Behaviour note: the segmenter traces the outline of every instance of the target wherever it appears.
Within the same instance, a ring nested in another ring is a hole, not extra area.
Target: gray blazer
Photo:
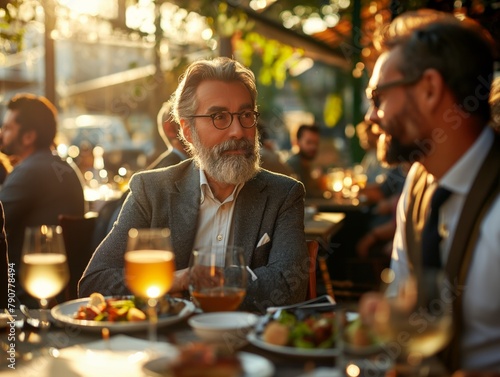
[[[268,306],[289,304],[299,302],[305,298],[308,278],[308,261],[304,230],[304,188],[300,181],[262,169],[254,178],[246,183],[238,195],[234,212],[234,245],[243,246],[247,263],[259,279],[249,282],[246,298],[240,309],[251,310],[262,310]],[[123,270],[128,229],[133,228],[166,227],[170,228],[177,270],[188,267],[196,233],[201,194],[199,172],[193,161],[189,159],[175,166],[135,174],[130,181],[130,193],[113,228],[96,250],[79,283],[79,296],[84,297],[96,291],[106,295],[130,294],[124,283]],[[258,247],[259,242],[267,232],[270,241]]]

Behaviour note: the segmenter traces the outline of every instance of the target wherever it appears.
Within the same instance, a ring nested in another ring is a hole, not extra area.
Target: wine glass
[[[189,276],[189,287],[190,293],[197,306],[205,312],[226,311],[234,311],[240,306],[246,294],[247,274],[243,251],[242,247],[232,246],[212,246],[203,247],[193,251],[190,263]]]
[[[445,276],[445,272],[437,269],[424,269],[421,273],[419,280],[412,273],[399,284],[397,291],[395,295],[379,302],[375,309],[373,320],[373,330],[390,349],[397,366],[410,366],[409,374],[420,375],[423,360],[434,355],[445,347],[452,338],[452,310],[453,296],[450,284]]]
[[[53,298],[63,290],[69,280],[69,271],[65,249],[62,228],[58,226],[41,225],[36,227],[28,227],[25,231],[21,260],[20,271],[20,282],[27,293],[39,300],[41,310],[40,315],[40,324],[43,329],[47,329],[50,325],[47,315],[49,299]]]
[[[135,296],[147,299],[148,306],[149,328],[149,338],[152,343],[157,341],[157,337],[156,332],[158,319],[156,306],[157,308],[158,299],[166,294],[170,289],[173,282],[175,270],[175,259],[171,243],[170,232],[169,228],[137,229],[133,228],[129,230],[127,248],[125,255],[125,283]]]

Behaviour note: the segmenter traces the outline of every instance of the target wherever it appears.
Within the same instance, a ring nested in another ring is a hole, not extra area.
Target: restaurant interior
[[[362,296],[368,292],[381,292],[391,280],[392,208],[380,214],[383,203],[388,209],[396,203],[408,169],[402,163],[396,172],[381,166],[379,173],[369,178],[366,167],[368,153],[358,129],[370,104],[364,92],[378,55],[380,28],[407,11],[429,8],[472,18],[486,28],[494,38],[497,57],[496,70],[500,73],[500,0],[193,0],[17,0],[0,2],[0,118],[4,118],[10,98],[21,92],[46,96],[58,109],[58,131],[55,150],[59,156],[77,167],[83,179],[86,212],[84,217],[60,216],[69,273],[67,285],[50,301],[46,310],[22,305],[0,314],[0,375],[75,376],[340,376],[449,376],[433,353],[420,355],[395,372],[395,364],[410,353],[400,342],[389,345],[360,322],[357,307]],[[318,125],[320,135],[317,154],[310,168],[321,194],[305,198],[304,229],[309,253],[307,301],[292,308],[268,308],[262,314],[232,310],[212,319],[196,300],[165,297],[138,302],[132,297],[78,297],[77,284],[96,248],[109,232],[109,221],[126,194],[131,175],[146,169],[166,148],[157,127],[157,113],[176,88],[183,70],[194,60],[221,56],[233,57],[255,72],[258,92],[259,126],[264,128],[271,140],[273,153],[283,162],[298,151],[297,131],[302,124]],[[203,359],[218,358],[212,372],[194,368]],[[294,334],[297,346],[283,345],[278,340],[284,330]],[[182,367],[192,364],[194,374],[182,374]],[[448,325],[452,319],[443,315],[439,323]],[[324,335],[311,344],[311,333]],[[112,322],[108,316],[110,307],[113,316],[123,316]],[[375,242],[365,243],[377,231]],[[289,326],[273,326],[280,321]]]

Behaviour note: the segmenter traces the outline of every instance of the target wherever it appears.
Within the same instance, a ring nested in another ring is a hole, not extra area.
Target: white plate
[[[274,345],[266,342],[261,339],[255,332],[250,332],[247,337],[250,343],[262,349],[281,354],[290,356],[309,357],[334,357],[340,355],[340,351],[338,348],[314,349],[299,348],[295,347],[281,346]]]
[[[68,324],[79,328],[91,331],[100,331],[105,328],[115,332],[133,331],[144,330],[148,328],[148,320],[137,322],[115,322],[103,321],[83,320],[75,319],[74,317],[80,307],[81,306],[85,306],[89,300],[89,298],[82,298],[60,304],[51,309],[51,313],[54,319],[64,324]],[[183,309],[177,315],[163,316],[158,316],[158,327],[164,326],[176,323],[180,321],[195,311],[195,305],[189,301],[178,299],[174,299],[177,301],[182,301],[185,305]]]
[[[241,362],[244,373],[243,377],[273,377],[275,370],[274,365],[269,361],[261,356],[254,354],[243,352],[239,352],[237,355]],[[169,369],[169,365],[173,359],[169,357],[160,357],[160,358],[152,360],[144,364],[143,370],[148,376],[155,377],[164,377],[168,375]]]

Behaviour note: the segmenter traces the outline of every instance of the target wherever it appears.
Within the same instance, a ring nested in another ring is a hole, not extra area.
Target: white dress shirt
[[[497,197],[482,222],[474,254],[469,270],[463,294],[463,316],[464,326],[462,342],[462,369],[486,369],[500,371],[500,223],[500,198]],[[474,144],[440,180],[439,185],[452,191],[450,198],[441,206],[439,216],[439,228],[443,239],[441,243],[441,260],[446,263],[457,224],[467,195],[479,170],[489,151],[494,139],[493,131],[487,126]],[[409,273],[405,230],[406,212],[408,205],[408,192],[417,168],[414,164],[409,173],[397,209],[397,227],[393,247],[391,265],[396,277],[394,281],[389,287],[387,294],[394,295],[398,285]],[[438,182],[434,182],[433,186],[437,187]]]
[[[236,199],[244,184],[237,185],[230,196],[229,196],[221,203],[214,195],[209,185],[204,171],[200,169],[200,180],[201,200],[197,231],[194,246],[195,250],[206,246],[210,246],[214,245],[224,247],[234,244],[233,225],[233,216]],[[253,282],[258,279],[255,274],[248,265],[246,268]]]
[[[234,208],[237,196],[243,185],[237,185],[230,196],[229,196],[221,203],[214,195],[209,185],[204,171],[200,169],[200,181],[201,199],[196,238],[194,244],[195,249],[205,246],[217,245],[218,246],[225,246],[233,244],[233,218]]]

